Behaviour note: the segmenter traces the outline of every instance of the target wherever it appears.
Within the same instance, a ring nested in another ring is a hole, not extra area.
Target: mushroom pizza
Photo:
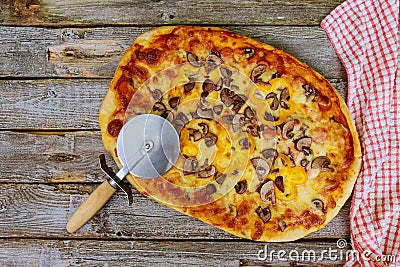
[[[139,36],[122,58],[110,87],[102,103],[99,118],[104,145],[119,164],[115,147],[118,134],[124,123],[134,116],[144,113],[154,113],[172,122],[180,137],[181,153],[175,166],[163,176],[155,179],[140,179],[129,175],[128,180],[138,191],[178,211],[201,220],[240,237],[261,241],[291,241],[302,237],[325,226],[338,212],[350,195],[360,168],[361,154],[359,141],[348,111],[343,101],[331,84],[319,74],[287,53],[271,46],[220,28],[191,26],[167,26],[154,29]]]

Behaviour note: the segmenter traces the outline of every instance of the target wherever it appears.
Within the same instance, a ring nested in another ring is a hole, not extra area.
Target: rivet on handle
[[[103,171],[108,177],[108,181],[112,187],[116,189],[120,188],[126,195],[128,199],[128,206],[132,205],[133,201],[133,197],[132,192],[130,186],[123,182],[122,181],[112,169],[108,166],[106,162],[105,155],[100,153],[99,157],[100,167]]]

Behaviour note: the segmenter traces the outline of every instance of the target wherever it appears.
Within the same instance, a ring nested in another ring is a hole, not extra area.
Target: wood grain
[[[165,241],[115,241],[109,240],[105,241],[89,240],[36,240],[7,239],[0,241],[0,265],[6,266],[138,266],[238,266],[342,266],[345,261],[345,253],[350,248],[338,249],[335,241],[298,242],[294,243],[268,243],[266,250],[265,244],[253,242],[222,242],[188,241],[177,242]],[[339,250],[332,254],[330,259],[327,255],[319,260],[323,250],[330,250]],[[294,260],[279,261],[277,252],[283,250],[281,257],[289,259],[291,255]],[[315,256],[307,256],[310,250],[315,251]],[[300,258],[303,253],[304,258],[296,260],[296,250]],[[265,249],[268,257],[263,260]],[[268,256],[274,250],[273,257]],[[334,261],[334,256],[338,257]],[[258,259],[260,254],[261,260]]]
[[[0,80],[0,130],[11,129],[17,129],[34,130],[38,129],[57,130],[94,130],[99,129],[98,122],[98,112],[102,99],[108,90],[110,79],[40,79],[38,80]],[[347,87],[347,83],[340,79],[329,79],[333,85],[343,97],[346,97]]]
[[[109,1],[102,0],[92,1],[82,1],[72,0],[68,1],[11,0],[0,2],[1,23],[8,25],[55,25],[59,26],[67,24],[102,25],[144,25],[167,24],[201,24],[272,25],[316,25],[338,5],[343,1],[339,0],[332,1],[326,0],[281,1],[277,0],[262,1],[250,0],[243,1],[229,0],[220,1],[204,0],[192,1],[188,0],[170,1],[139,1],[117,0]]]
[[[109,200],[116,191],[116,189],[110,185],[109,181],[105,181],[95,189],[86,199],[75,211],[67,223],[66,228],[69,233],[74,233],[90,220]]]
[[[97,185],[73,184],[56,184],[52,185],[38,184],[0,184],[0,238],[11,237],[50,238],[105,238],[128,239],[208,239],[212,240],[229,239],[241,240],[240,239],[214,227],[195,219],[179,213],[133,191],[133,206],[127,206],[127,200],[121,191],[117,192],[106,205],[93,219],[74,234],[69,235],[65,228],[67,221],[78,206],[85,200],[89,193],[93,191]],[[307,236],[305,239],[349,237],[349,203],[347,203],[336,218],[324,228]]]
[[[93,77],[112,78],[121,56],[139,34],[152,28],[149,27],[63,28],[21,27],[8,27],[2,26],[0,32],[0,77],[12,78],[35,77],[39,78],[56,77]],[[230,26],[226,28],[262,42],[270,44],[286,51],[307,64],[328,78],[335,78],[346,79],[346,73],[334,51],[332,46],[323,30],[319,27],[271,26]]]
[[[141,195],[134,190],[134,204],[129,208],[123,192],[117,192],[106,206],[87,224],[73,235],[67,233],[65,226],[74,211],[105,177],[98,166],[98,155],[106,152],[103,147],[97,121],[98,108],[113,76],[121,56],[137,36],[155,26],[183,24],[218,25],[287,51],[328,78],[344,97],[347,90],[346,73],[323,30],[319,26],[321,20],[344,0],[304,0],[300,1],[278,0],[228,0],[168,1],[110,0],[82,1],[0,0],[0,262],[0,266],[302,266],[343,266],[344,260],[331,261],[326,258],[321,261],[282,261],[275,258],[266,261],[257,259],[257,254],[266,244],[240,239],[198,220],[179,213]],[[323,249],[337,249],[336,239],[340,237],[349,238],[349,213],[350,205],[348,201],[338,215],[327,227],[296,242],[267,244],[269,250],[301,251],[313,249],[319,255]],[[107,153],[108,164],[116,168],[111,158]]]
[[[51,80],[26,80],[22,81],[8,80],[0,81],[0,90],[1,94],[0,103],[0,128],[13,129],[98,129],[98,112],[103,98],[108,89],[110,80],[69,80],[65,79]]]
[[[36,133],[28,133],[0,132],[0,153],[2,156],[0,167],[0,182],[5,183],[58,183],[73,182],[78,183],[101,182],[106,178],[99,167],[98,156],[103,153],[107,156],[108,164],[116,169],[114,162],[103,147],[100,132],[94,132],[50,133],[46,132]]]

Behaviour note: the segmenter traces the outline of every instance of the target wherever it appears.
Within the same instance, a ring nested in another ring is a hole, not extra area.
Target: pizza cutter
[[[136,177],[148,179],[160,177],[167,172],[177,161],[180,151],[180,146],[179,137],[175,129],[170,122],[160,116],[149,114],[143,114],[135,117],[125,123],[118,136],[117,143],[117,154],[123,166],[116,174],[110,167],[106,165],[104,154],[100,156],[100,164],[102,169],[107,175],[109,179],[104,182],[96,189],[91,194],[81,205],[75,212],[67,224],[66,228],[69,233],[75,232],[88,221],[102,208],[115,192],[118,189],[122,189],[128,197],[129,205],[132,203],[132,194],[129,186],[122,181],[130,173]]]

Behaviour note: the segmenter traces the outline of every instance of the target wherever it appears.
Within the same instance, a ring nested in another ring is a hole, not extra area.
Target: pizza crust
[[[118,85],[119,78],[124,75],[122,66],[125,66],[130,63],[138,45],[149,46],[158,36],[170,33],[177,30],[190,31],[197,31],[206,30],[228,35],[237,39],[239,43],[245,41],[247,45],[252,45],[255,47],[262,47],[263,49],[273,51],[283,57],[289,69],[295,69],[297,75],[302,75],[311,83],[322,84],[322,88],[328,88],[329,92],[322,93],[334,94],[339,104],[339,109],[344,116],[353,141],[354,159],[348,169],[346,182],[340,185],[342,192],[341,196],[337,199],[335,207],[330,209],[326,212],[324,222],[318,226],[305,228],[304,225],[292,226],[287,230],[282,232],[275,230],[271,233],[263,229],[261,235],[257,235],[257,229],[241,229],[239,224],[246,221],[239,221],[238,225],[227,225],[220,221],[223,216],[210,216],[209,212],[215,212],[219,211],[224,214],[229,212],[229,202],[236,198],[233,193],[214,202],[206,204],[200,207],[185,207],[164,202],[148,193],[151,192],[156,192],[160,186],[157,182],[149,182],[145,185],[131,175],[127,176],[128,181],[141,193],[153,198],[163,204],[183,213],[215,226],[237,236],[260,241],[276,242],[291,241],[301,238],[312,232],[319,230],[329,223],[337,214],[351,194],[355,182],[361,167],[361,149],[357,134],[349,113],[345,104],[341,97],[333,88],[326,79],[306,65],[284,52],[273,47],[245,37],[230,32],[226,30],[214,27],[209,27],[205,28],[196,26],[163,26],[165,27],[156,28],[139,36],[123,56],[117,69],[109,90],[105,96],[99,111],[99,120],[104,146],[110,153],[119,166],[121,167],[116,151],[116,137],[108,135],[107,130],[108,123],[114,119],[117,111],[121,108],[118,102],[118,95],[115,89]],[[249,211],[248,218],[249,222],[243,225],[253,224],[254,228],[265,226],[256,222],[259,218]],[[148,67],[151,73],[154,74],[156,68]],[[245,200],[239,200],[238,205],[246,204]]]

